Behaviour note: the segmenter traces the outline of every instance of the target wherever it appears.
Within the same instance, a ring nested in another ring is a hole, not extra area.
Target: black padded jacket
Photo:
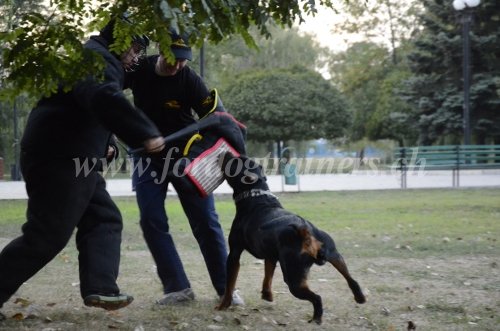
[[[60,91],[52,96],[41,99],[30,113],[21,143],[21,147],[24,153],[36,154],[50,158],[95,158],[99,159],[105,156],[112,133],[114,133],[129,146],[140,147],[145,140],[162,135],[154,124],[143,112],[136,108],[128,101],[123,93],[124,77],[125,73],[121,63],[108,49],[108,41],[100,36],[93,36],[83,46],[100,54],[106,62],[103,81],[98,81],[92,78],[88,78],[80,82],[69,92]]]

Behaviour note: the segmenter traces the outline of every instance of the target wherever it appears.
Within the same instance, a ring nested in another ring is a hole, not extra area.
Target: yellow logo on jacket
[[[180,109],[181,107],[180,103],[176,100],[167,100],[164,104],[164,108],[171,109]]]
[[[202,102],[202,106],[206,108],[207,107],[209,107],[213,105],[214,101],[213,97],[210,94],[209,96],[205,98]]]

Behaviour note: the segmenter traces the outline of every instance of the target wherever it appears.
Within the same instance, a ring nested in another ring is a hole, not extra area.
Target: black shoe
[[[129,305],[134,299],[132,296],[125,294],[111,294],[107,295],[97,294],[93,294],[85,297],[84,302],[85,306],[102,308],[106,310],[115,310],[123,308]]]

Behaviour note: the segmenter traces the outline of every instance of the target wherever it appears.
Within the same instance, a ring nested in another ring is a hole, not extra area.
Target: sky
[[[315,39],[319,42],[322,47],[327,47],[333,51],[341,51],[346,50],[347,46],[343,39],[347,36],[341,36],[335,35],[332,31],[334,25],[342,20],[343,18],[342,14],[336,13],[331,9],[322,7],[319,7],[318,12],[315,16],[305,16],[305,23],[298,25],[299,31],[315,36]]]
[[[336,13],[331,9],[319,7],[318,12],[315,16],[304,16],[305,22],[299,25],[298,26],[299,31],[313,36],[316,41],[320,44],[320,46],[329,48],[333,52],[339,52],[347,50],[347,45],[343,38],[348,38],[345,34],[341,36],[333,33],[333,28],[336,23],[340,22],[344,17],[340,14]],[[330,79],[331,77],[326,66],[322,68],[317,68],[317,71],[320,72],[325,79]],[[355,36],[349,36],[351,42]]]

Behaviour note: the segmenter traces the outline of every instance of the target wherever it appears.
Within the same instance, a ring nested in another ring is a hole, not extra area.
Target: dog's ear
[[[323,244],[322,242],[318,240],[314,237],[306,226],[290,225],[294,227],[298,234],[301,239],[302,245],[301,250],[301,254],[306,254],[316,259],[319,257]]]

